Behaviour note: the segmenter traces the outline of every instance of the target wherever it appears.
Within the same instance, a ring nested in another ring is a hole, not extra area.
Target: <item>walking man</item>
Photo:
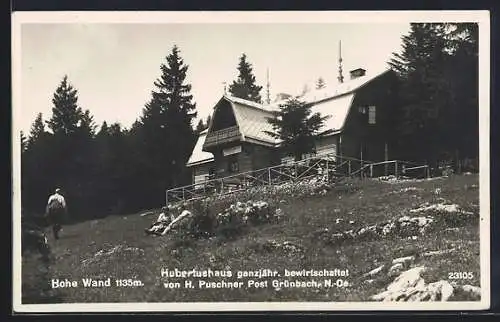
[[[60,193],[61,192],[59,188],[55,189],[55,193],[50,196],[47,203],[46,210],[46,215],[48,222],[52,227],[54,237],[56,240],[59,239],[59,232],[62,228],[62,223],[64,218],[67,213],[67,209],[65,199]]]

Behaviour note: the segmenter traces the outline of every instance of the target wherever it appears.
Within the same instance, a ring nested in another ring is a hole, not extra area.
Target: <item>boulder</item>
[[[373,276],[379,273],[384,269],[385,265],[382,265],[364,274],[363,277],[372,276]]]
[[[423,267],[415,267],[402,273],[382,292],[371,297],[373,300],[380,301],[406,301],[410,302],[433,301],[448,301],[454,293],[454,288],[447,280],[442,280],[427,284],[425,282],[421,275],[426,269]],[[397,265],[402,265],[402,263],[396,263],[390,270]]]

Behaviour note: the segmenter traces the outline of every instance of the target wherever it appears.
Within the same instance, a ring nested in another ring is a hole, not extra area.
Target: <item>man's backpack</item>
[[[63,210],[64,208],[64,206],[62,202],[56,198],[53,198],[50,202],[48,206],[48,210]]]

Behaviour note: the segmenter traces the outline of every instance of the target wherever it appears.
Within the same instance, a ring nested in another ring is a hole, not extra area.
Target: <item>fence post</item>
[[[271,174],[271,169],[270,168],[266,169],[268,170],[268,175],[269,185],[272,185]]]
[[[220,195],[222,195],[224,190],[224,182],[222,178],[221,181],[221,188]]]
[[[373,164],[370,164],[370,177],[373,177]]]
[[[168,196],[169,190],[166,190],[166,204],[164,205],[168,206]]]
[[[404,164],[402,164],[402,174],[404,175],[406,174],[405,170],[406,172],[406,165]]]
[[[183,186],[182,191],[182,200],[185,201],[185,189]]]
[[[396,159],[395,164],[395,177],[398,178],[398,162]]]
[[[329,161],[330,160],[326,159],[326,181],[329,182]]]
[[[349,160],[348,163],[348,176],[352,175],[351,174],[351,160]]]

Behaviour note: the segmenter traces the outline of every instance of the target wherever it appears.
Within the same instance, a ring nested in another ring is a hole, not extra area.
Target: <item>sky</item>
[[[342,41],[343,75],[348,80],[349,70],[361,67],[372,73],[384,70],[393,52],[401,51],[401,37],[409,31],[409,23],[400,22],[386,23],[201,23],[23,23],[20,30],[20,83],[21,87],[20,120],[19,126],[27,134],[37,114],[41,111],[45,121],[51,117],[52,96],[65,74],[78,92],[78,104],[84,109],[89,109],[97,124],[118,122],[127,128],[139,117],[154,88],[154,82],[160,75],[160,66],[175,44],[179,47],[181,57],[189,67],[186,81],[192,85],[192,92],[199,116],[205,119],[224,92],[224,82],[230,84],[238,75],[237,67],[241,54],[245,53],[253,68],[257,83],[263,87],[261,94],[265,98],[266,73],[269,69],[270,92],[273,99],[279,91],[298,95],[306,85],[311,88],[320,76],[330,85],[337,83],[338,69],[339,41]]]

